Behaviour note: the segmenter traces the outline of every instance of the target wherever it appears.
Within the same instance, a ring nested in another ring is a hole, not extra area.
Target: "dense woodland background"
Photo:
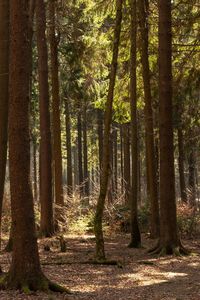
[[[200,0],[161,0],[155,1],[141,0],[117,1],[73,0],[66,1],[52,0],[18,0],[12,1],[2,0],[0,4],[0,210],[2,249],[13,252],[9,273],[2,273],[1,288],[19,289],[26,293],[32,290],[49,290],[63,292],[70,292],[46,278],[41,269],[36,236],[40,239],[39,250],[54,252],[53,242],[57,243],[61,252],[67,252],[69,234],[95,236],[94,245],[95,251],[86,264],[121,267],[118,261],[120,254],[116,254],[116,259],[108,258],[104,241],[119,235],[119,245],[140,249],[151,237],[156,245],[148,251],[153,255],[190,255],[190,243],[182,244],[182,239],[192,238],[191,244],[198,239],[200,231],[200,217],[199,213],[200,187],[199,179],[200,157],[200,9]],[[144,250],[137,250],[136,257],[140,251],[144,254]]]

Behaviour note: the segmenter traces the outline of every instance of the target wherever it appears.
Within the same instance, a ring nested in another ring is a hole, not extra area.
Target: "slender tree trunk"
[[[67,158],[67,192],[70,197],[73,193],[73,186],[72,167],[72,155],[71,136],[71,126],[70,115],[68,99],[65,99],[65,115],[66,133],[66,140]]]
[[[123,195],[124,191],[124,148],[123,133],[123,126],[121,123],[120,128],[120,154],[121,170],[121,192]]]
[[[116,123],[114,128],[113,135],[113,182],[115,197],[117,197],[118,191],[118,145],[117,140],[118,136],[117,125]]]
[[[50,48],[51,70],[52,97],[52,107],[53,113],[52,111],[53,123],[53,149],[54,171],[54,175],[55,197],[55,201],[56,205],[60,206],[64,206],[63,188],[62,179],[62,162],[61,139],[61,135],[60,112],[60,101],[59,88],[58,65],[58,42],[55,31],[55,10],[56,0],[49,0],[49,13],[50,23],[49,32]],[[59,211],[58,214],[59,216]]]
[[[34,175],[33,173],[34,179],[34,199],[37,203],[38,199],[38,192],[37,177],[37,147],[36,142],[34,139],[33,146],[33,169]]]
[[[98,131],[98,140],[99,148],[98,146],[99,152],[99,168],[101,171],[102,161],[103,145],[103,114],[102,110],[98,109],[97,111],[97,115]]]
[[[131,216],[130,215],[131,227],[131,239],[129,247],[140,247],[141,243],[141,239],[139,227],[138,222],[138,137],[137,114],[137,106],[136,83],[136,41],[137,33],[136,4],[136,0],[131,0],[131,42],[130,65],[130,95],[131,117],[131,147],[132,153],[131,151],[132,159],[132,184],[130,196]]]
[[[1,233],[1,228],[2,208],[4,191],[5,177],[6,170],[7,152],[7,142],[8,138],[7,134],[8,120],[8,89],[9,67],[9,9],[9,0],[3,0],[0,4],[0,23],[1,21],[0,30],[0,231]]]
[[[177,225],[176,210],[175,187],[174,156],[173,144],[172,101],[172,45],[171,22],[171,0],[159,0],[159,126],[160,148],[160,236],[158,244],[155,248],[154,252],[162,255],[167,254],[180,254],[180,252],[185,253],[184,249],[181,245],[178,235]]]
[[[150,204],[150,233],[152,238],[158,237],[159,233],[159,215],[158,194],[157,189],[156,170],[155,157],[154,136],[153,123],[152,100],[151,92],[150,73],[149,67],[148,44],[148,14],[147,9],[146,0],[139,0],[138,2],[139,14],[140,18],[141,54],[142,70],[144,87],[145,105],[145,111],[144,109],[145,117],[145,130],[146,148],[146,152],[147,170],[146,172],[147,176],[148,188]]]
[[[87,132],[87,110],[86,103],[84,103],[83,120],[83,158],[84,162],[83,166],[84,172],[84,196],[88,198],[89,196],[89,179],[88,162],[88,149]]]
[[[194,146],[192,143],[188,158],[189,176],[188,180],[189,190],[189,201],[192,206],[195,206],[196,194],[196,188],[195,171],[195,155]]]
[[[44,0],[36,0],[36,23],[37,43],[38,55],[39,89],[40,125],[40,156],[41,160],[40,177],[42,180],[40,187],[41,218],[40,219],[40,234],[43,236],[48,237],[52,235],[54,231],[53,218],[53,209],[52,186],[52,164],[51,141],[50,121],[49,98],[48,71],[48,57],[46,35],[45,33],[46,29],[46,16],[45,5]]]
[[[109,155],[110,145],[109,138],[110,140],[110,134],[112,119],[112,108],[114,93],[115,82],[117,69],[118,52],[119,48],[121,28],[122,14],[122,4],[123,0],[116,0],[116,7],[117,7],[115,28],[114,33],[114,40],[112,61],[111,65],[109,86],[107,99],[105,112],[104,127],[103,149],[102,166],[102,172],[100,188],[100,194],[98,199],[95,217],[94,222],[94,228],[96,240],[96,258],[99,260],[105,260],[104,240],[103,235],[102,220],[104,208],[105,200],[107,192],[109,175],[109,167],[110,159]]]
[[[186,185],[185,181],[184,166],[184,150],[183,139],[183,135],[182,128],[178,128],[178,149],[179,155],[178,159],[179,171],[180,191],[181,199],[183,202],[187,203],[187,198]]]
[[[125,204],[130,206],[130,192],[131,188],[130,183],[130,137],[129,139],[130,133],[130,125],[128,122],[127,124],[123,124],[123,140],[124,158],[124,172],[123,170],[124,178],[125,196]]]
[[[73,147],[72,149],[74,164],[74,184],[76,187],[79,183],[78,172],[79,174],[78,165],[78,155],[77,151],[78,143],[78,139],[76,139],[76,147]]]
[[[79,183],[79,189],[80,197],[84,196],[83,195],[83,157],[82,152],[83,154],[82,139],[82,116],[79,108],[78,115],[77,123],[78,141],[78,172],[79,180],[78,185]]]
[[[112,132],[110,134],[110,141],[109,145],[110,149],[109,158],[110,159],[109,170],[108,187],[107,195],[108,203],[111,204],[113,203],[114,190],[113,187],[113,129]]]

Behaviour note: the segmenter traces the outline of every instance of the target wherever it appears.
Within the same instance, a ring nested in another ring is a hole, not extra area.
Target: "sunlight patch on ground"
[[[151,285],[156,284],[167,282],[172,279],[179,277],[184,277],[188,275],[186,273],[170,272],[159,272],[153,271],[150,273],[146,273],[144,270],[141,275],[141,271],[140,270],[140,274],[125,274],[120,276],[123,283],[123,280],[133,281],[135,283],[136,281],[138,285],[143,286],[147,286]]]

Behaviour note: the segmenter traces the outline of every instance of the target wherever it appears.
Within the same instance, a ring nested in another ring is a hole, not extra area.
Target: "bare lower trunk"
[[[110,148],[109,146],[110,132],[112,120],[112,108],[114,93],[115,82],[117,69],[118,52],[119,48],[121,28],[122,12],[122,0],[117,0],[116,3],[117,8],[116,17],[114,36],[113,54],[111,66],[108,94],[106,105],[104,124],[104,130],[103,149],[102,168],[102,172],[100,188],[100,194],[98,199],[95,217],[94,222],[94,228],[96,240],[96,258],[99,260],[105,260],[104,240],[103,235],[102,221],[105,201],[106,196],[107,192],[109,175],[109,164],[110,160],[109,153]]]
[[[73,186],[72,169],[72,154],[71,137],[71,128],[70,115],[68,99],[65,99],[65,114],[66,132],[66,140],[67,158],[67,191],[68,195],[72,195],[73,191]]]
[[[50,236],[54,233],[53,216],[53,209],[52,186],[52,161],[51,140],[50,121],[49,98],[48,71],[48,57],[46,35],[45,33],[46,29],[46,16],[45,5],[44,0],[36,0],[36,25],[37,41],[38,57],[39,79],[39,93],[40,121],[40,160],[41,164],[40,169],[40,177],[42,181],[40,185],[40,195],[41,211],[40,228],[40,232],[42,236]]]
[[[33,203],[30,181],[30,155],[29,132],[29,54],[29,41],[28,18],[29,1],[16,1],[11,2],[11,35],[10,70],[10,98],[9,121],[9,157],[11,196],[12,222],[13,224],[13,248],[12,261],[7,280],[7,286],[14,288],[23,288],[23,285],[34,289],[38,289],[43,277],[40,267],[35,230]]]
[[[196,196],[196,188],[195,171],[195,156],[194,145],[191,145],[191,147],[188,158],[189,176],[188,182],[189,188],[189,201],[192,206],[196,205],[195,204]]]
[[[138,222],[138,137],[137,114],[137,107],[136,84],[136,46],[137,28],[136,21],[137,23],[136,16],[136,0],[130,0],[131,8],[131,41],[130,64],[130,95],[131,117],[131,147],[132,153],[131,151],[132,159],[132,185],[130,194],[130,198],[131,214],[130,218],[131,224],[131,239],[129,247],[140,247],[141,243],[141,239],[139,227]]]
[[[56,0],[51,0],[49,3],[49,14],[50,22],[49,31],[50,49],[51,69],[51,73],[52,95],[52,110],[53,121],[52,119],[53,125],[53,149],[54,171],[54,175],[55,197],[55,202],[58,206],[62,207],[64,204],[63,192],[62,175],[62,162],[61,139],[61,135],[60,112],[60,97],[59,86],[58,63],[58,41],[55,30],[56,30],[55,12]]]
[[[187,198],[186,185],[185,181],[184,166],[184,152],[183,137],[182,128],[178,128],[178,150],[179,154],[178,161],[179,169],[179,173],[180,189],[181,199],[183,202],[187,202]]]
[[[171,0],[159,0],[159,126],[160,148],[160,236],[158,244],[155,251],[161,254],[170,254],[184,252],[179,240],[177,228],[176,208],[175,189],[174,157],[172,111],[172,68],[171,57],[172,53],[171,49],[172,45],[171,34]]]
[[[86,103],[84,103],[83,121],[83,156],[84,164],[83,162],[84,178],[84,195],[87,199],[89,196],[89,179],[88,162],[88,149],[87,132],[87,110]],[[86,202],[88,202],[87,200]]]
[[[150,73],[149,67],[148,46],[148,20],[147,22],[148,15],[147,8],[145,0],[139,0],[138,3],[140,20],[141,52],[142,71],[143,77],[144,88],[145,102],[145,111],[144,109],[145,117],[145,128],[146,150],[146,162],[147,168],[146,173],[148,185],[147,186],[147,190],[149,194],[150,206],[150,231],[151,237],[156,238],[159,234],[159,215],[158,196],[157,189],[156,170],[155,157],[154,136],[153,123],[152,100],[151,92]]]
[[[84,196],[83,195],[83,160],[82,137],[82,118],[80,110],[79,109],[77,123],[78,141],[78,176],[79,180],[78,185],[79,183],[79,189],[80,197]]]
[[[1,230],[1,223],[2,207],[4,191],[5,175],[6,171],[7,151],[7,142],[8,136],[7,138],[8,116],[8,86],[9,68],[9,64],[8,60],[9,56],[9,0],[3,0],[0,4],[0,232]]]
[[[130,137],[129,139],[130,133],[130,125],[129,123],[123,125],[123,140],[124,158],[124,170],[123,172],[124,176],[124,180],[125,198],[125,203],[126,205],[130,205],[130,192],[131,188],[130,183]]]

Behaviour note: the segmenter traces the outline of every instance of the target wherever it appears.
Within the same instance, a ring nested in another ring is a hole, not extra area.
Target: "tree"
[[[130,95],[131,117],[131,147],[132,153],[131,151],[132,159],[132,183],[130,195],[130,199],[131,213],[130,219],[131,225],[131,239],[129,247],[140,247],[141,243],[141,239],[139,227],[138,222],[138,210],[137,206],[138,196],[138,139],[137,116],[137,106],[136,83],[136,39],[137,35],[136,14],[136,0],[130,0],[131,18],[131,32],[130,30],[131,38],[130,64]]]
[[[64,202],[63,194],[62,173],[62,162],[61,139],[61,135],[60,112],[60,95],[59,88],[58,65],[58,50],[59,36],[56,36],[55,12],[56,0],[49,0],[49,14],[50,24],[49,33],[50,49],[51,71],[52,96],[52,107],[53,113],[52,111],[53,134],[53,150],[54,172],[55,194],[55,203],[59,206],[63,206]]]
[[[150,229],[151,237],[154,238],[158,237],[159,233],[159,209],[158,200],[157,183],[156,170],[155,155],[154,138],[153,121],[152,102],[151,89],[150,76],[148,46],[148,13],[147,9],[148,5],[146,0],[139,0],[138,2],[140,26],[141,55],[142,71],[143,78],[145,107],[144,111],[145,117],[145,128],[146,150],[146,174],[148,185],[150,205]]]
[[[187,198],[186,185],[185,181],[184,166],[184,152],[183,135],[182,126],[180,123],[178,130],[177,129],[178,141],[178,150],[179,156],[178,156],[179,174],[180,188],[181,200],[186,203],[187,203]]]
[[[66,135],[66,141],[67,159],[67,191],[68,195],[72,195],[73,191],[73,187],[72,168],[72,155],[71,136],[71,126],[70,115],[69,104],[69,100],[67,97],[65,100],[65,117]]]
[[[109,167],[110,159],[109,155],[110,147],[110,134],[112,119],[112,109],[114,93],[115,81],[116,80],[117,64],[118,55],[120,39],[121,28],[122,14],[122,6],[123,0],[116,0],[116,17],[114,33],[113,46],[113,53],[110,71],[109,84],[105,113],[104,122],[103,150],[102,163],[102,168],[100,188],[100,192],[97,204],[95,216],[94,221],[94,228],[96,240],[96,259],[101,261],[105,260],[104,240],[103,235],[102,221],[105,201],[106,196],[107,192],[109,175]]]
[[[38,59],[39,85],[40,116],[40,134],[41,138],[40,143],[40,177],[41,181],[40,186],[41,219],[40,220],[40,232],[42,236],[50,236],[54,233],[53,214],[52,184],[52,161],[50,121],[49,100],[48,70],[48,57],[46,35],[45,33],[46,29],[46,16],[45,5],[44,0],[36,0],[36,29],[37,37]]]
[[[162,254],[175,254],[186,253],[186,251],[181,244],[178,234],[177,225],[176,209],[175,188],[174,159],[173,141],[172,108],[172,44],[171,21],[171,0],[159,0],[159,127],[160,149],[160,237],[158,243],[153,252]]]
[[[10,84],[9,97],[9,158],[11,198],[12,221],[13,227],[13,247],[12,260],[9,272],[0,283],[8,288],[21,289],[25,291],[32,290],[58,290],[62,291],[65,290],[47,280],[41,271],[36,237],[33,204],[33,199],[30,181],[30,148],[29,125],[29,94],[30,62],[29,9],[30,2],[25,0],[10,1],[10,70],[9,80]]]
[[[128,122],[127,124],[123,124],[123,143],[124,161],[124,172],[123,170],[124,178],[125,196],[125,204],[129,205],[130,203],[130,178],[131,180],[130,171],[130,136],[129,138],[130,130],[130,125]]]
[[[8,138],[7,134],[8,120],[8,89],[9,67],[9,36],[9,1],[6,0],[1,2],[0,7],[0,18],[1,22],[0,29],[0,92],[0,149],[0,231],[1,229],[1,219],[3,199],[6,168],[7,154],[7,142]]]

